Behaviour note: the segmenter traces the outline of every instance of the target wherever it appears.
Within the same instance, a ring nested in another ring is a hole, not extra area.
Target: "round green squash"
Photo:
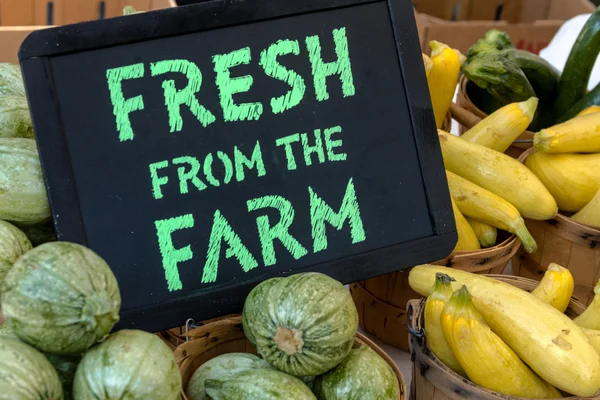
[[[271,368],[267,362],[257,356],[247,353],[228,353],[216,357],[204,363],[195,371],[190,380],[186,389],[186,394],[189,400],[209,400],[205,390],[205,381],[208,379],[224,380],[229,379],[242,372],[254,369]]]
[[[298,377],[319,375],[334,367],[348,355],[353,345],[358,326],[358,313],[349,291],[339,282],[321,273],[302,273],[282,279],[271,286],[266,292],[256,315],[247,315],[247,324],[255,338],[257,351],[263,358],[278,369],[282,371]]]
[[[113,334],[104,342],[92,348],[85,354],[76,371],[73,389],[74,399],[81,400],[179,400],[182,388],[181,376],[172,352],[169,348],[158,336],[138,330],[123,330]]]
[[[352,350],[349,356],[336,367],[330,371],[316,378],[313,387],[314,392],[319,400],[398,400],[400,395],[400,389],[398,380],[394,372],[385,360],[369,347],[366,346]]]
[[[251,325],[249,321],[253,321],[256,320],[256,316],[263,306],[262,303],[264,296],[272,286],[283,278],[271,278],[260,283],[250,292],[245,301],[242,316],[242,323],[245,335],[250,342],[254,345],[256,345],[254,335],[251,330]]]
[[[25,234],[18,228],[7,222],[0,220],[0,294],[3,281],[17,259],[28,251],[32,249],[32,244]]]
[[[37,247],[20,257],[6,276],[2,290],[1,303],[6,320],[10,322],[11,327],[21,339],[44,352],[59,354],[80,354],[108,335],[119,318],[121,298],[116,279],[106,262],[93,251],[80,245],[66,242],[52,242]]]
[[[42,354],[32,347],[18,340],[4,337],[0,337],[0,400],[63,400],[63,391],[59,376],[51,364]]]
[[[26,98],[22,96],[9,96],[5,97],[0,97],[0,137],[9,138],[25,138],[34,139],[34,132],[30,112]]]
[[[211,400],[316,400],[316,398],[309,388],[299,379],[280,371],[269,369],[258,369],[242,372],[230,379],[218,380],[206,379],[206,392]]]
[[[0,96],[19,96],[24,97],[26,96],[22,74],[19,64],[3,62],[4,63],[0,63]]]
[[[19,224],[30,225],[48,222],[51,215],[39,158],[35,140],[23,138],[0,138],[0,219]]]

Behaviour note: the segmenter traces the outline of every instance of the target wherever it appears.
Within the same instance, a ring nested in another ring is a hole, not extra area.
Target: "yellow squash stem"
[[[429,77],[430,72],[433,66],[433,62],[431,61],[430,57],[423,53],[422,55],[425,69],[427,77]]]
[[[594,113],[599,112],[600,112],[600,106],[595,106],[595,105],[587,108],[580,112],[576,117],[578,117]]]
[[[581,210],[572,216],[571,215],[571,219],[583,224],[598,228],[600,228],[600,189],[588,204],[584,206]]]
[[[492,149],[504,153],[510,146],[527,128],[533,119],[539,102],[538,98],[533,97],[526,101],[518,103],[512,103],[505,106],[492,113],[462,135],[461,138],[466,140]]]
[[[472,296],[473,303],[492,330],[496,334],[538,375],[547,382],[559,389],[576,396],[588,397],[600,395],[600,355],[595,350],[583,329],[567,316],[528,292],[502,281],[489,277],[452,268],[429,265],[420,265],[412,268],[409,274],[409,283],[411,288],[423,296],[428,295],[437,273],[444,273],[456,280],[451,283],[454,290],[459,290],[464,284]]]
[[[433,108],[437,127],[440,128],[448,111],[456,90],[460,71],[460,58],[459,53],[446,45],[437,41],[431,41],[430,45],[432,49],[431,58],[433,65],[428,76],[428,84]]]
[[[510,232],[518,236],[527,252],[532,253],[537,250],[537,245],[534,239],[528,231],[524,221],[519,212],[514,206],[499,196],[449,171],[446,171],[451,195],[462,214],[508,232]]]
[[[596,330],[600,330],[600,280],[596,285],[594,289],[594,297],[591,304],[588,307],[581,315],[574,319],[574,322],[579,326],[585,328]]]
[[[600,120],[600,113],[597,112],[577,117],[560,124],[544,129],[534,135],[534,146],[538,152],[553,153],[595,153],[600,152]]]
[[[547,303],[550,304],[559,311],[564,313],[568,306],[574,289],[574,280],[572,275],[569,270],[555,263],[551,263],[548,268],[543,278],[538,285],[533,291],[532,294]]]
[[[453,199],[451,199],[457,232],[458,236],[458,240],[456,245],[453,251],[476,250],[480,249],[480,245],[477,237],[474,231],[456,205]]]
[[[478,239],[480,244],[482,248],[487,248],[495,246],[497,238],[497,229],[493,226],[483,222],[465,216],[466,220],[470,224]]]
[[[471,381],[488,389],[508,395],[529,398],[541,399],[562,397],[557,390],[538,376],[518,357],[516,353],[491,330],[473,304],[467,288],[463,286],[460,290],[456,291],[451,297],[442,313],[441,320],[442,329],[451,349]]]
[[[428,346],[435,356],[449,368],[462,376],[466,376],[462,368],[454,356],[444,336],[441,326],[440,318],[443,310],[447,302],[450,298],[453,292],[450,282],[451,278],[444,274],[438,274],[434,285],[431,290],[426,302],[424,313],[425,326],[425,330]]]
[[[504,154],[480,145],[467,141],[443,131],[438,130],[439,137],[446,169],[474,183],[503,198],[514,206],[520,213],[522,217],[537,220],[545,220],[553,218],[558,210],[555,200],[542,183],[530,170],[517,160]]]

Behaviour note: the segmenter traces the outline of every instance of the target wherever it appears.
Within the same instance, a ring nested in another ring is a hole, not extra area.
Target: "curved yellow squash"
[[[543,183],[553,196],[561,210],[573,212],[577,212],[590,202],[600,187],[600,154],[552,154],[536,152],[528,156],[526,160],[526,165]]]
[[[487,248],[492,247],[496,245],[497,235],[497,228],[491,225],[465,216],[465,218],[469,224],[472,228],[478,239],[481,247]]]
[[[537,245],[534,239],[529,232],[522,217],[517,209],[508,202],[497,195],[449,171],[446,171],[451,195],[459,209],[464,215],[486,223],[506,231],[516,234],[523,244],[524,248],[527,252],[532,253],[537,250]]]
[[[461,64],[460,54],[446,45],[436,41],[431,41],[430,44],[432,51],[430,58],[433,64],[428,74],[428,85],[437,128],[440,128],[451,104],[455,93],[459,77]]]
[[[561,312],[565,312],[569,304],[574,288],[574,280],[572,275],[569,270],[555,263],[551,263],[548,268],[544,276],[536,288],[532,292],[532,294],[555,308]]]
[[[600,131],[597,126],[600,126],[600,113],[597,112],[574,118],[560,124],[541,130],[534,135],[533,142],[537,151],[551,153],[595,153],[600,151]]]
[[[588,307],[581,315],[574,319],[575,323],[581,327],[596,330],[600,330],[600,280],[596,285],[594,289],[594,297],[591,304]]]
[[[444,273],[457,280],[451,284],[456,291],[465,284],[472,296],[473,303],[493,331],[535,372],[547,382],[561,390],[579,396],[592,396],[600,394],[600,356],[595,350],[583,329],[567,316],[531,294],[509,284],[487,277],[449,268],[430,265],[423,265],[412,268],[409,277],[409,285],[421,295],[426,296],[434,282],[437,273]]]
[[[442,329],[450,347],[471,381],[490,390],[509,395],[521,397],[541,399],[562,397],[558,391],[534,373],[489,327],[474,305],[467,289],[464,286],[453,294],[442,313],[441,318]]]
[[[456,203],[451,199],[455,219],[456,229],[457,227],[458,240],[456,245],[453,251],[476,250],[480,249],[480,244],[478,239],[473,229],[467,221],[456,205]]]
[[[523,217],[538,220],[544,220],[551,219],[558,211],[556,203],[552,196],[536,176],[520,162],[504,154],[477,144],[469,142],[443,131],[438,130],[445,165],[446,169],[498,195],[513,205]]]
[[[442,312],[453,292],[452,288],[450,284],[451,278],[444,274],[437,274],[435,283],[426,301],[424,312],[425,331],[427,340],[427,344],[430,349],[446,366],[462,376],[466,376],[465,373],[450,348],[442,330],[440,318]]]
[[[570,218],[580,223],[598,228],[600,228],[600,191],[599,189],[590,202],[586,205],[579,211]]]

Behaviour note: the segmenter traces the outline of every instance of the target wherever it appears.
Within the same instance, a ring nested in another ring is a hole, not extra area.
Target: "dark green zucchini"
[[[564,114],[555,122],[557,123],[561,123],[566,121],[576,116],[582,111],[588,107],[596,105],[596,106],[600,105],[600,83],[594,89],[589,92],[580,100],[576,103]]]
[[[590,75],[600,50],[600,6],[588,20],[582,29],[572,49],[568,58],[559,83],[557,95],[554,105],[554,111],[555,115],[564,115],[572,107],[586,95]]]
[[[542,58],[525,50],[509,49],[500,52],[519,67],[527,77],[539,99],[555,98],[558,86],[560,78],[560,72],[548,62]]]

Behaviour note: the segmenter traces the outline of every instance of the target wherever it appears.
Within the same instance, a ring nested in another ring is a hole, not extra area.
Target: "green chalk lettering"
[[[327,249],[328,245],[325,222],[326,221],[339,231],[342,227],[347,219],[350,225],[352,242],[353,244],[366,240],[366,236],[363,224],[352,178],[349,181],[341,206],[337,213],[309,187],[310,201],[310,216],[312,229],[313,249],[314,253]]]
[[[116,118],[116,124],[119,135],[119,139],[121,142],[134,139],[134,134],[129,116],[130,113],[144,109],[144,102],[141,95],[130,98],[126,100],[123,93],[122,86],[122,81],[132,79],[142,78],[144,75],[144,63],[139,63],[123,67],[108,69],[106,73],[107,81],[110,93],[110,96],[113,107],[113,112]]]
[[[257,261],[248,249],[242,242],[240,238],[219,210],[215,210],[213,224],[210,237],[206,261],[203,272],[202,283],[210,283],[216,281],[223,240],[228,246],[224,256],[229,259],[233,256],[238,260],[244,272],[248,272],[258,266]]]
[[[187,173],[184,166],[178,168],[178,174],[180,185],[180,194],[187,194],[189,190],[188,189],[188,182],[190,182],[200,191],[201,191],[207,188],[206,184],[199,179],[198,176],[201,166],[200,162],[194,157],[188,156],[184,156],[173,159],[173,164],[177,165],[186,163],[190,165],[190,169]]]
[[[278,146],[285,145],[285,150],[287,161],[287,166],[288,170],[296,170],[296,163],[292,148],[291,147],[291,143],[299,142],[300,138],[300,134],[296,133],[276,140],[276,145]]]
[[[311,36],[306,38],[306,44],[312,68],[312,72],[314,80],[314,84],[316,95],[318,101],[323,101],[329,98],[327,87],[326,78],[333,75],[339,75],[342,85],[342,92],[344,97],[355,95],[355,88],[353,82],[353,78],[346,34],[346,27],[333,30],[333,35],[335,46],[335,51],[338,58],[337,61],[325,63],[322,58],[320,40],[318,36]]]
[[[178,263],[187,261],[193,258],[193,253],[190,244],[180,249],[175,249],[172,240],[172,233],[178,230],[191,228],[195,225],[193,215],[188,214],[181,216],[168,219],[155,221],[155,225],[159,244],[159,248],[162,258],[162,264],[165,271],[165,277],[167,281],[169,291],[181,290],[183,288],[178,269]]]
[[[308,142],[308,134],[304,133],[301,134],[301,140],[304,152],[304,157],[306,165],[308,166],[312,165],[311,154],[316,153],[318,158],[319,163],[325,162],[325,156],[321,136],[321,129],[315,129],[314,132],[315,142],[315,146],[310,146]]]
[[[225,168],[225,175],[223,180],[224,184],[228,184],[231,180],[233,176],[233,167],[232,162],[228,155],[218,150],[217,155],[219,159],[220,159],[223,164]]]
[[[300,50],[298,41],[286,40],[279,40],[261,52],[260,60],[259,64],[263,67],[267,76],[286,82],[292,88],[284,95],[276,98],[272,98],[270,104],[274,114],[278,114],[299,104],[303,97],[306,89],[304,79],[294,71],[290,70],[278,63],[277,58],[279,56],[291,54],[296,55],[300,55]]]
[[[281,218],[275,225],[271,226],[267,215],[256,217],[257,224],[264,262],[266,266],[274,265],[277,262],[274,247],[274,240],[278,239],[296,260],[307,254],[307,250],[289,233],[289,228],[293,221],[295,212],[291,203],[286,199],[280,196],[264,196],[264,197],[253,199],[247,202],[248,211],[254,211],[265,208],[270,207],[274,208],[279,211]]]
[[[243,181],[245,177],[244,167],[251,169],[256,167],[258,177],[264,176],[266,172],[264,165],[261,149],[259,141],[257,141],[250,159],[249,159],[239,150],[237,146],[234,147],[234,156],[236,175],[236,180],[239,182]]]
[[[216,121],[215,116],[197,101],[196,95],[200,90],[202,82],[202,73],[195,63],[185,60],[166,60],[151,64],[151,73],[153,77],[167,73],[181,73],[185,75],[188,80],[188,85],[183,89],[177,91],[174,80],[165,80],[162,84],[165,100],[169,115],[170,132],[180,132],[183,128],[183,121],[180,110],[182,105],[186,105],[196,117],[204,128]]]
[[[249,103],[235,104],[233,98],[233,94],[246,92],[249,91],[253,83],[253,76],[247,75],[235,78],[231,78],[230,73],[230,68],[243,64],[249,64],[251,57],[250,48],[246,47],[226,54],[218,55],[213,56],[214,69],[216,73],[216,83],[220,91],[220,99],[225,121],[233,121],[258,120],[263,111],[263,107],[261,103]]]
[[[161,189],[161,186],[166,184],[168,181],[168,177],[164,176],[165,177],[158,177],[158,170],[164,168],[168,167],[168,161],[164,160],[166,161],[162,161],[150,164],[149,167],[151,177],[152,185],[152,191],[154,199],[161,199],[163,196]]]
[[[212,153],[209,153],[206,157],[204,161],[204,165],[203,170],[205,176],[208,182],[212,185],[216,187],[220,186],[220,183],[214,176],[212,169],[213,158]]]
[[[343,143],[342,140],[331,140],[331,136],[335,133],[341,133],[342,129],[340,126],[337,126],[325,129],[324,133],[325,139],[325,144],[327,151],[328,161],[345,161],[347,158],[347,154],[343,153],[335,154],[334,152],[334,148],[341,147]]]

